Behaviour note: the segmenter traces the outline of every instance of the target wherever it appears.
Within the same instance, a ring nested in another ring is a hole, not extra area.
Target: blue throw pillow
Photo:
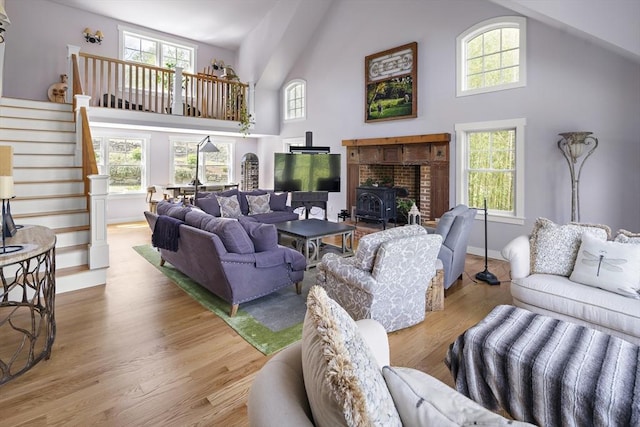
[[[272,224],[265,224],[257,222],[247,221],[240,221],[240,223],[246,231],[254,246],[256,252],[262,252],[272,250],[278,248],[278,236],[276,227]]]
[[[168,201],[160,201],[157,206],[157,210],[156,211],[158,215],[165,215],[173,217],[178,219],[184,222],[186,213],[191,211],[191,207],[184,207],[180,204],[175,204]]]
[[[211,197],[201,198],[199,197],[196,202],[196,205],[200,208],[205,212],[209,214],[217,217],[221,217],[220,207],[216,197],[212,195]]]
[[[286,210],[286,205],[288,197],[288,193],[282,193],[280,194],[272,193],[269,201],[270,207],[272,211],[282,211]]]

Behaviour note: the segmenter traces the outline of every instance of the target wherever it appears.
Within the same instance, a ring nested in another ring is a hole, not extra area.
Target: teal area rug
[[[143,245],[132,248],[205,308],[215,313],[249,343],[264,354],[269,355],[287,346],[301,338],[302,330],[302,324],[306,310],[306,299],[309,289],[315,282],[315,270],[305,272],[302,290],[302,295],[297,295],[294,286],[284,288],[267,296],[245,303],[241,304],[235,317],[229,317],[229,304],[202,287],[168,263],[160,267],[160,254],[150,245]]]

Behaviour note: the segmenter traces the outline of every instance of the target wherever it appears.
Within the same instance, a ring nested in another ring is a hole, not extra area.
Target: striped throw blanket
[[[513,306],[503,305],[497,307],[484,319],[456,339],[449,349],[445,361],[452,373],[458,391],[493,411],[502,408],[515,419],[543,426],[640,426],[640,347],[624,340],[592,329],[530,312]]]

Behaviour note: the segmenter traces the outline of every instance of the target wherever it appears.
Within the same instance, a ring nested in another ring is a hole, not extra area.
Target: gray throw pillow
[[[213,197],[199,198],[197,199],[196,204],[197,206],[207,213],[214,216],[219,217],[221,216],[220,207],[216,197],[212,196]]]
[[[269,204],[272,211],[282,211],[286,210],[287,203],[288,193],[280,193],[282,194],[271,193]]]
[[[240,221],[240,223],[246,231],[254,246],[256,252],[262,252],[272,250],[278,248],[278,236],[276,227],[272,224],[265,224],[257,222],[245,221]]]

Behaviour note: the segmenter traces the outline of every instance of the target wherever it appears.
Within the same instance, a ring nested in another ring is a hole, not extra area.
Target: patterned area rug
[[[284,288],[276,292],[266,296],[240,305],[238,312],[235,317],[228,317],[229,304],[202,287],[168,263],[160,267],[160,254],[150,245],[143,245],[132,248],[137,252],[205,308],[215,313],[248,342],[265,355],[269,355],[287,346],[301,338],[302,326],[306,310],[306,300],[309,289],[315,282],[315,269],[305,272],[302,291],[302,295],[297,295],[293,286]]]

